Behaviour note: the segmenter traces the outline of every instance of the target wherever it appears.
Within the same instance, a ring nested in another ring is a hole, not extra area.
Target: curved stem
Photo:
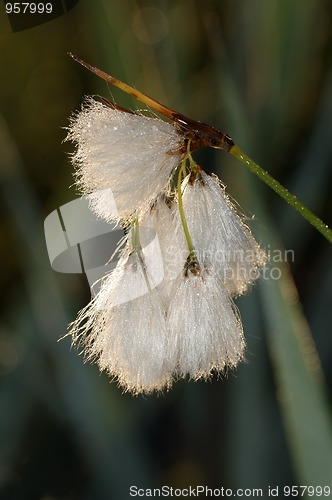
[[[234,145],[229,152],[231,154],[243,163],[253,173],[257,176],[279,195],[296,210],[322,234],[328,241],[332,243],[332,230],[320,219],[315,215],[297,199],[297,197],[291,193],[250,158],[246,154],[242,152],[238,146]]]

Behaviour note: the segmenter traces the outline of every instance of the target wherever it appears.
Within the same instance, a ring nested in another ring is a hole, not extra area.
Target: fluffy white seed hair
[[[127,247],[117,266],[103,281],[98,295],[79,314],[76,320],[71,326],[71,332],[74,343],[79,341],[83,346],[87,360],[95,361],[101,370],[107,372],[124,390],[135,394],[159,391],[171,385],[173,368],[169,365],[168,352],[168,337],[166,327],[164,308],[157,289],[154,285],[154,277],[150,277],[148,269],[143,260],[136,252],[131,253]]]
[[[158,288],[166,309],[169,303],[172,286],[177,277],[183,273],[184,266],[188,253],[188,248],[186,243],[182,226],[180,220],[178,207],[175,202],[170,203],[161,195],[151,209],[147,211],[143,218],[140,233],[141,244],[145,247],[150,242],[146,240],[150,232],[145,230],[151,227],[155,236],[159,243],[163,267],[163,279]]]
[[[238,214],[226,193],[224,187],[217,176],[208,174],[201,170],[201,181],[199,175],[191,185],[188,176],[184,181],[183,206],[189,229],[196,250],[203,262],[207,259],[212,263],[214,271],[223,282],[228,292],[232,295],[242,295],[247,289],[259,276],[260,270],[266,263],[266,255],[254,238],[248,226],[244,223],[243,218]]]
[[[219,278],[211,271],[204,270],[200,276],[193,275],[190,271],[188,276],[180,276],[174,286],[174,292],[170,304],[167,317],[168,333],[170,338],[169,363],[177,366],[177,374],[181,377],[188,375],[193,379],[206,378],[210,376],[212,371],[224,372],[229,368],[233,368],[243,359],[245,347],[242,325],[236,309],[228,293]]]
[[[127,219],[145,212],[151,203],[157,198],[158,194],[166,190],[173,170],[177,167],[182,155],[180,149],[182,145],[180,136],[173,125],[162,120],[119,110],[87,97],[81,111],[71,118],[67,140],[71,140],[78,146],[72,158],[76,171],[76,183],[83,195],[91,195],[89,198],[91,207],[96,214],[107,221],[111,221],[118,218]],[[115,214],[105,193],[110,189],[114,199],[117,210]]]

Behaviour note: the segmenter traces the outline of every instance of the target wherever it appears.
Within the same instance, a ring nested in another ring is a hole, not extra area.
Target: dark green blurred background
[[[0,424],[0,500],[23,499],[61,500],[78,499],[96,500],[129,498],[129,486],[156,487],[166,484],[175,487],[203,484],[210,487],[265,488],[279,486],[281,499],[283,485],[332,485],[331,391],[332,387],[332,270],[331,245],[294,211],[235,160],[218,151],[203,151],[195,156],[203,166],[218,173],[247,215],[257,215],[252,227],[257,238],[273,257],[277,249],[293,250],[294,260],[269,264],[281,270],[281,279],[265,279],[238,301],[248,343],[247,363],[224,379],[201,382],[180,382],[166,395],[134,398],[122,392],[93,366],[84,364],[77,350],[70,350],[70,339],[56,342],[90,297],[88,283],[83,275],[57,274],[50,268],[43,233],[43,220],[53,210],[76,197],[68,153],[72,145],[63,142],[69,115],[80,106],[83,95],[98,93],[134,110],[143,106],[91,74],[67,57],[68,50],[190,117],[204,121],[230,134],[238,145],[294,193],[331,226],[332,202],[331,176],[332,158],[332,2],[328,0],[154,0],[107,0],[96,2],[81,0],[70,12],[45,24],[13,33],[3,7],[0,11],[0,135],[1,223]]]

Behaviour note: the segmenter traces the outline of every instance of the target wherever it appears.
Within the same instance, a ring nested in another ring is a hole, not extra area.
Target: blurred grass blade
[[[261,293],[267,323],[268,341],[271,356],[274,367],[277,392],[297,476],[301,484],[317,486],[331,485],[332,477],[332,430],[324,379],[318,355],[306,321],[302,312],[296,289],[286,265],[282,265],[281,269],[282,273],[280,280],[267,280],[262,284]]]

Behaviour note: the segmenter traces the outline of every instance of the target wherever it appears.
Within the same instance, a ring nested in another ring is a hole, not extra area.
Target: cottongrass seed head
[[[109,221],[119,218],[127,220],[140,213],[144,213],[161,192],[166,191],[171,174],[177,166],[182,155],[181,149],[182,145],[181,137],[173,125],[159,119],[120,110],[113,106],[104,104],[92,98],[87,98],[80,112],[73,116],[70,122],[69,131],[66,139],[72,141],[78,146],[72,158],[73,163],[76,168],[76,184],[84,196],[89,195],[91,207],[97,216]],[[101,196],[106,189],[110,189],[115,201],[117,213],[110,212],[107,196]]]
[[[239,214],[226,193],[224,187],[217,176],[208,174],[199,168],[195,175],[189,175],[183,182],[183,205],[190,233],[195,247],[203,260],[208,258],[214,270],[219,276],[230,295],[242,295],[255,280],[259,277],[260,271],[266,264],[266,255],[254,238],[249,228],[244,221],[244,217]]]
[[[135,395],[168,389],[177,378],[187,377],[191,379],[208,378],[213,372],[226,373],[244,359],[245,342],[241,320],[231,297],[243,294],[258,277],[267,259],[246,223],[226,194],[225,188],[217,177],[206,172],[193,161],[190,150],[210,146],[229,151],[234,143],[227,135],[199,122],[195,122],[168,108],[73,56],[90,70],[151,106],[172,120],[172,124],[158,119],[127,111],[116,105],[108,105],[87,97],[81,110],[71,119],[67,139],[75,142],[76,150],[72,157],[76,172],[76,184],[82,194],[88,197],[92,210],[105,221],[120,221],[127,231],[123,250],[116,268],[102,279],[99,292],[79,314],[69,328],[74,342],[82,344],[86,360],[93,361],[125,390]]]
[[[164,310],[160,296],[154,285],[154,276],[149,276],[143,256],[126,248],[116,268],[109,275],[104,278],[99,294],[79,314],[76,320],[70,327],[74,342],[80,341],[83,345],[86,359],[95,361],[101,370],[105,371],[127,391],[137,394],[141,392],[147,393],[170,386],[172,377],[172,371],[168,365],[168,338]]]
[[[201,271],[197,274],[190,271],[185,275],[178,277],[174,284],[173,291],[168,310],[167,322],[170,345],[169,355],[176,363],[176,372],[181,377],[188,375],[191,379],[208,378],[213,370],[224,373],[227,368],[234,368],[243,359],[245,347],[242,325],[236,308],[223,284],[212,268],[206,270],[200,265]]]

